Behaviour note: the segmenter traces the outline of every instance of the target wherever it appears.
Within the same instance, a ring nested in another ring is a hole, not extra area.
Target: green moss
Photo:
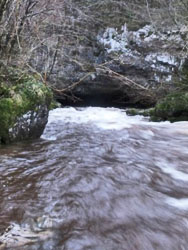
[[[134,108],[130,108],[126,110],[126,113],[129,115],[139,115],[146,116],[146,117],[150,116],[150,115],[153,110],[153,108],[145,109],[138,109]]]
[[[173,92],[169,94],[157,103],[154,109],[150,112],[151,118],[153,121],[157,121],[168,120],[173,122],[176,121],[188,120],[188,61],[186,61],[182,69],[181,74],[181,80],[175,83],[176,87],[176,88]]]
[[[156,121],[165,120],[175,121],[188,120],[188,92],[181,92],[183,91],[180,92],[172,93],[167,96],[161,101],[159,102],[151,113],[151,119]]]
[[[186,60],[182,69],[181,74],[181,81],[180,81],[176,83],[177,87],[183,91],[188,91],[188,60]]]
[[[52,93],[50,89],[33,76],[20,72],[18,75],[18,70],[15,70],[15,74],[13,74],[14,70],[9,68],[6,73],[8,72],[7,79],[0,83],[0,141],[7,141],[9,136],[9,130],[16,122],[17,118],[31,110],[35,110],[39,105],[46,105],[49,107],[52,100]],[[4,79],[5,78],[3,74],[2,74]]]
[[[54,100],[52,100],[52,101],[49,108],[51,110],[58,108],[62,107],[61,106],[61,104]]]

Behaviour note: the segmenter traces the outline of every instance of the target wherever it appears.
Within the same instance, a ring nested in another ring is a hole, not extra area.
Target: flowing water
[[[0,147],[0,230],[2,234],[6,227],[13,224],[23,228],[30,228],[34,235],[42,233],[34,229],[33,223],[37,223],[42,218],[48,218],[52,223],[46,223],[46,227],[51,233],[45,239],[41,237],[34,241],[20,246],[16,242],[7,244],[7,249],[24,249],[90,250],[183,250],[188,249],[188,122],[180,122],[171,124],[167,122],[159,123],[148,122],[146,118],[138,116],[133,117],[127,116],[124,110],[109,108],[87,108],[70,108],[56,109],[50,112],[48,124],[41,138],[37,140]]]

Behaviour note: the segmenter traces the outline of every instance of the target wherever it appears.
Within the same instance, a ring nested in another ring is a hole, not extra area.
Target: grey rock
[[[0,236],[0,249],[20,249],[26,245],[34,243],[40,241],[44,241],[52,237],[53,233],[51,230],[53,222],[49,217],[45,216],[46,217],[41,217],[37,218],[37,222],[36,224],[32,226],[36,229],[34,231],[31,226],[27,224],[28,225],[21,225],[14,223],[11,224]]]

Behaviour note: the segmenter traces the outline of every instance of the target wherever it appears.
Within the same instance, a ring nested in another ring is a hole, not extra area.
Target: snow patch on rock
[[[127,41],[128,33],[128,32],[126,24],[123,27],[122,25],[121,31],[122,32],[118,33],[117,29],[113,28],[107,28],[102,36],[98,36],[98,41],[102,44],[103,44],[109,54],[111,52],[116,52],[120,51],[123,52],[127,52],[128,48],[126,47],[128,44],[128,39]]]
[[[99,43],[103,45],[107,53],[113,56],[112,52],[119,52],[119,57],[122,62],[128,65],[141,65],[150,72],[150,78],[159,83],[162,82],[169,82],[173,81],[173,75],[175,70],[180,70],[184,62],[184,58],[177,55],[177,48],[183,48],[183,44],[185,43],[182,38],[182,33],[177,30],[173,30],[165,32],[156,32],[154,28],[150,25],[147,25],[140,29],[136,31],[129,31],[125,23],[119,31],[117,29],[108,27],[102,35],[97,37],[99,42]],[[172,49],[172,45],[174,46],[174,50]]]
[[[158,63],[168,64],[174,66],[178,66],[179,64],[179,63],[176,58],[176,57],[171,55],[167,53],[150,53],[152,54],[148,54],[145,58],[146,61],[155,63],[159,62]]]

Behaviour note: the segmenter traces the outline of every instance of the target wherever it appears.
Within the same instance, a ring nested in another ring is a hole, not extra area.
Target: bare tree
[[[187,16],[188,10],[188,4],[187,0],[182,0],[178,1],[174,0],[103,0],[79,0],[18,0],[2,0],[0,4],[0,46],[1,59],[5,60],[11,63],[24,65],[41,73],[44,80],[52,73],[60,53],[63,58],[63,63],[69,62],[77,64],[78,67],[82,68],[83,72],[88,72],[92,66],[93,62],[85,62],[82,53],[87,53],[87,48],[93,47],[93,51],[97,45],[96,38],[98,33],[110,25],[119,28],[126,22],[130,29],[136,29],[150,22],[157,29],[168,27],[175,25],[180,29],[187,27],[188,20]],[[40,63],[36,66],[35,61],[37,57],[40,57]]]

